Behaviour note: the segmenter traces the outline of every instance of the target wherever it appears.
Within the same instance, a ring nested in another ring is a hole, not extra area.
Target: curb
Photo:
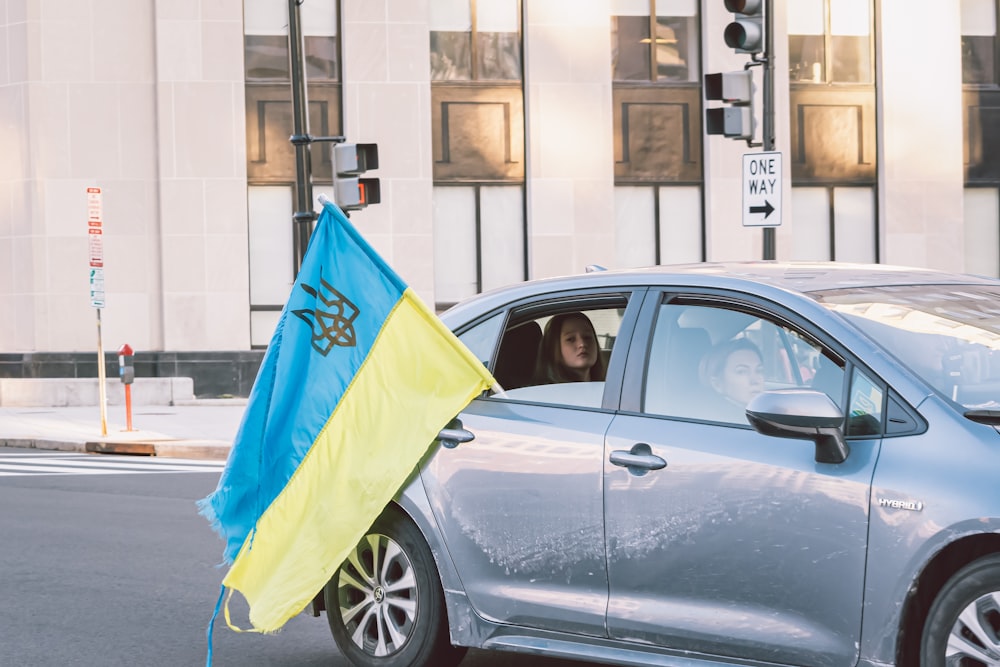
[[[125,455],[152,456],[167,458],[178,458],[226,461],[231,447],[229,442],[210,440],[182,440],[90,441],[73,441],[25,438],[0,439],[0,447],[19,448],[56,451]]]

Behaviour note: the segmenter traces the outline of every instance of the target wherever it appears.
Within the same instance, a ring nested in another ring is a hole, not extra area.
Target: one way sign
[[[743,185],[742,218],[743,226],[764,227],[778,227],[781,223],[782,154],[778,152],[757,152],[743,155]]]

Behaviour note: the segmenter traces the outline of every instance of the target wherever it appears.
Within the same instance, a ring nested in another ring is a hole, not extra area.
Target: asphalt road
[[[206,631],[225,571],[217,567],[223,544],[195,510],[194,502],[214,490],[219,472],[146,473],[142,464],[173,463],[177,461],[134,458],[115,474],[59,475],[36,473],[11,476],[0,467],[0,587],[0,665],[102,667],[145,665],[170,667],[206,664]],[[214,666],[349,667],[334,646],[324,617],[314,618],[307,612],[290,620],[279,634],[265,636],[232,632],[220,617],[214,626]],[[570,667],[581,663],[471,650],[461,667]],[[0,452],[9,456],[38,454],[9,448]],[[140,471],[128,471],[138,463]]]

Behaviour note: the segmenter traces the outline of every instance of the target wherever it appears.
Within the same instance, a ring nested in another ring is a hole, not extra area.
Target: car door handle
[[[460,420],[454,419],[444,428],[439,433],[437,438],[445,448],[452,449],[463,443],[471,441],[476,437],[471,431],[464,428]]]
[[[638,443],[632,447],[630,451],[620,450],[612,451],[609,458],[610,462],[615,465],[628,468],[636,468],[643,471],[654,470],[658,470],[666,467],[667,463],[663,458],[653,454],[649,445],[644,443]]]

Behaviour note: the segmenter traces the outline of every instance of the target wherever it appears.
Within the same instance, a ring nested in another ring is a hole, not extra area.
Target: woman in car
[[[536,384],[544,384],[564,382],[604,381],[606,372],[602,359],[595,329],[589,318],[581,312],[571,312],[557,315],[551,318],[545,327],[539,351]]]
[[[702,362],[702,380],[719,400],[713,410],[718,410],[718,420],[739,423],[746,423],[745,409],[750,400],[764,390],[764,380],[762,356],[757,346],[748,338],[738,338],[721,343],[710,350]]]

